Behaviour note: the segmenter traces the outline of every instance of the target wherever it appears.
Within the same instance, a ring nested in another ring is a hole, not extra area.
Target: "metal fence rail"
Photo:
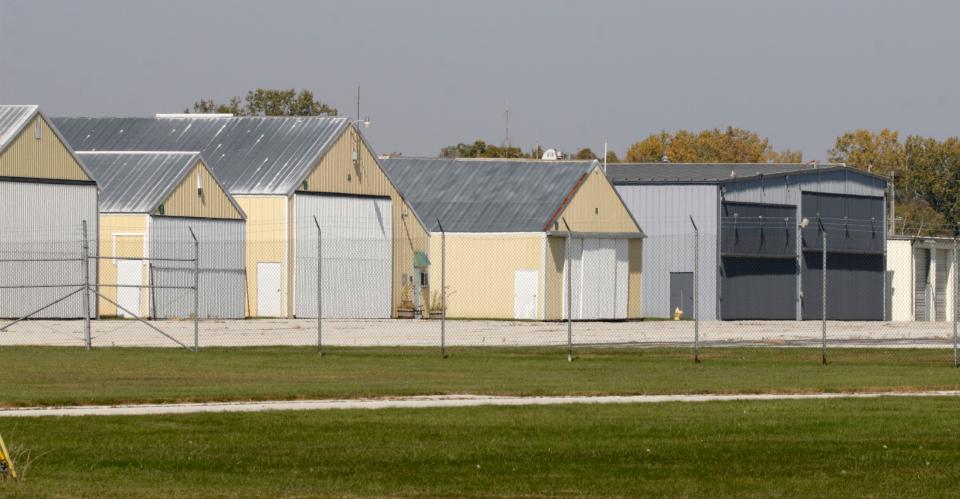
[[[583,221],[561,219],[556,231],[542,234],[450,234],[438,219],[432,234],[391,243],[385,260],[381,234],[347,238],[313,217],[306,239],[291,241],[276,226],[248,226],[247,241],[215,239],[193,231],[169,240],[121,242],[85,233],[85,224],[70,232],[56,227],[0,237],[0,292],[9,315],[0,326],[0,346],[23,344],[98,346],[178,346],[197,351],[203,346],[310,345],[321,355],[346,346],[435,346],[443,357],[463,347],[494,346],[557,347],[572,362],[581,348],[604,346],[688,349],[694,362],[709,362],[718,348],[802,348],[819,351],[820,362],[843,362],[851,348],[942,349],[951,353],[944,361],[957,366],[960,311],[960,253],[957,239],[916,240],[884,251],[882,319],[848,318],[842,305],[853,300],[875,300],[877,290],[850,290],[843,265],[858,267],[856,253],[843,246],[844,231],[853,230],[836,221],[816,220],[808,227],[737,216],[729,224],[732,236],[706,232],[692,216],[685,216],[636,242],[573,229]],[[205,316],[203,305],[218,300],[244,304],[245,313],[232,317]],[[208,254],[228,248],[244,257],[244,267],[224,266]],[[209,274],[231,274],[233,280],[203,281]],[[154,279],[157,269],[177,273],[173,278]],[[308,245],[292,259],[294,244]],[[11,314],[12,304],[31,305]],[[124,268],[135,283],[120,279]],[[755,285],[771,296],[756,295]],[[727,318],[730,309],[744,315]],[[166,250],[154,255],[147,246]]]

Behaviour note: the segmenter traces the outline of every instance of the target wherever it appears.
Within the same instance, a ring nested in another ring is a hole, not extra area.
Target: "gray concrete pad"
[[[247,320],[210,320],[200,322],[199,347],[232,346],[315,345],[317,340],[316,319],[251,319]],[[937,347],[952,347],[953,325],[948,322],[860,322],[828,321],[828,341],[830,346]],[[441,332],[438,320],[358,320],[324,319],[323,326],[323,344],[333,346],[439,346]],[[700,325],[700,338],[702,346],[820,346],[822,324],[818,321],[703,321]],[[567,344],[567,325],[560,322],[487,321],[448,320],[446,326],[447,346],[562,346]],[[573,344],[580,345],[692,346],[694,338],[694,323],[690,321],[621,321],[617,322],[574,322],[573,327]],[[83,321],[38,320],[21,322],[0,333],[0,346],[21,345],[83,346]],[[95,347],[119,346],[178,347],[174,341],[143,324],[132,320],[92,320],[92,342]],[[187,345],[193,345],[193,323],[189,321],[150,321],[163,333]]]

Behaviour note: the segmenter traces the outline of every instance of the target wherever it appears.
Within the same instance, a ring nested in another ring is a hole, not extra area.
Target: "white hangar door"
[[[628,277],[629,273],[628,240],[624,239],[572,238],[570,253],[572,272],[571,276],[573,319],[583,320],[600,319],[626,319],[627,311]],[[564,275],[564,288],[567,281]]]
[[[319,221],[322,232],[322,316],[333,318],[391,318],[392,248],[392,203],[389,198],[297,193],[295,197],[295,278],[294,308],[296,317],[317,317],[317,230],[314,217]]]

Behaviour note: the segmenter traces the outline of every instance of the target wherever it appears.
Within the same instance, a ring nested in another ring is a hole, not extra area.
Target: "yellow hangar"
[[[437,309],[436,299],[440,284],[441,227],[445,233],[446,303],[448,317],[544,320],[557,320],[566,317],[566,275],[570,271],[572,319],[625,319],[639,316],[642,242],[644,235],[596,161],[551,161],[396,158],[382,160],[385,169],[417,216],[429,229],[429,254],[423,255],[412,279],[414,307]],[[570,265],[565,264],[569,240]]]

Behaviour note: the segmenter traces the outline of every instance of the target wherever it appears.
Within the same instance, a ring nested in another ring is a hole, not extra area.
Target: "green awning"
[[[424,268],[429,267],[430,263],[429,259],[425,253],[419,251],[415,251],[413,259],[413,266],[416,268]]]

